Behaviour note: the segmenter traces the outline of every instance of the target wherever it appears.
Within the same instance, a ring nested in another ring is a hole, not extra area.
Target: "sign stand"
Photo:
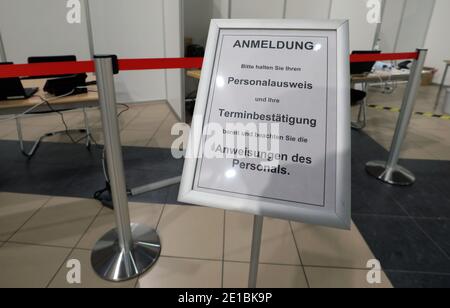
[[[113,74],[113,64],[111,56],[94,56],[99,93],[99,98],[105,143],[105,148],[113,202],[117,228],[110,231],[99,240],[93,250],[91,257],[92,267],[99,276],[107,280],[117,282],[128,280],[136,277],[152,267],[160,256],[161,246],[159,237],[155,230],[145,226],[136,224],[130,224],[130,219],[121,148]]]
[[[250,264],[249,279],[248,288],[252,289],[256,288],[257,284],[257,280],[259,264],[260,252],[262,241],[262,236],[264,216],[254,216],[253,237],[252,241],[251,256]]]
[[[348,42],[349,24],[347,20],[324,21],[301,20],[212,20],[210,29],[196,105],[188,143],[178,201],[185,203],[248,213],[261,216],[345,229],[349,229],[351,225],[350,122],[350,80]],[[261,239],[262,218],[256,218],[250,284],[254,287]]]
[[[177,176],[179,177],[175,177],[160,181],[152,183],[131,189],[131,195],[134,196],[161,189],[167,187],[178,184],[181,182],[181,176]]]
[[[408,128],[414,108],[417,95],[421,82],[421,76],[427,54],[427,50],[420,49],[422,50],[418,50],[419,55],[412,70],[402,107],[391,148],[389,158],[387,162],[379,161],[371,161],[366,164],[366,171],[371,175],[386,183],[393,185],[406,186],[412,185],[415,181],[415,177],[413,173],[403,167],[399,166],[398,163],[402,145],[407,133]]]

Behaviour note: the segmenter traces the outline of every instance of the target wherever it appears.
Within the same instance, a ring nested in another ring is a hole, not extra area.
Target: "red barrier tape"
[[[412,53],[395,53],[373,54],[352,54],[350,57],[350,62],[353,63],[363,62],[382,61],[406,60],[410,59],[417,60],[419,54],[416,52]]]
[[[79,62],[64,62],[46,63],[28,64],[6,65],[0,65],[0,78],[21,77],[35,77],[57,75],[74,74],[91,72],[95,71],[93,61],[83,61]]]
[[[6,65],[0,65],[0,78],[23,77],[43,77],[47,76],[86,73],[90,73],[95,72],[95,65],[93,61],[81,61],[79,62],[66,62],[48,63],[28,64]],[[201,68],[202,66],[203,58],[166,58],[162,59],[129,59],[119,60],[119,69],[123,71],[134,70],[146,70],[169,69],[180,69]]]
[[[68,62],[48,63],[28,64],[6,65],[0,65],[0,78],[23,77],[42,77],[54,75],[60,75],[86,73],[90,73],[95,72],[95,66],[93,61],[82,61],[78,62]],[[185,69],[202,68],[203,58],[163,58],[161,59],[127,59],[119,60],[119,67],[120,71],[139,70],[177,69]],[[414,53],[398,53],[376,54],[356,54],[350,56],[350,62],[354,63],[361,62],[396,60],[417,59],[419,54],[416,52]]]
[[[129,59],[119,60],[119,67],[120,71],[139,70],[144,70],[167,69],[183,69],[202,68],[203,58],[165,58],[163,59]]]

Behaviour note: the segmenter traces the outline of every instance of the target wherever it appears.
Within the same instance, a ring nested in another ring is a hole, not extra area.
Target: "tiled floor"
[[[402,150],[401,158],[410,159],[419,159],[450,160],[450,120],[429,118],[422,116],[414,115],[411,120],[409,131]],[[369,109],[367,127],[364,131],[386,149],[390,148],[395,127],[398,116],[398,112],[382,111]],[[405,85],[399,85],[394,94],[384,94],[378,91],[372,91],[368,97],[368,104],[380,105],[390,107],[400,107],[402,99],[405,89]],[[434,106],[437,93],[437,87],[431,86],[420,88],[416,103],[415,112],[434,112]],[[436,112],[439,114],[440,107]]]
[[[131,220],[157,228],[162,240],[162,256],[152,270],[137,279],[118,284],[108,283],[98,278],[90,267],[90,251],[97,240],[107,231],[114,227],[113,213],[88,197],[91,193],[76,197],[69,193],[72,187],[74,191],[91,190],[101,179],[101,172],[90,161],[98,159],[97,155],[73,150],[72,145],[54,147],[44,145],[33,163],[40,166],[52,165],[52,172],[45,175],[51,180],[53,193],[31,195],[19,190],[14,193],[0,192],[0,287],[155,287],[246,287],[248,278],[252,224],[252,217],[245,214],[177,204],[175,197],[177,186],[145,196],[130,203]],[[353,158],[354,182],[359,188],[352,208],[355,224],[349,232],[266,218],[264,223],[263,240],[258,281],[258,287],[392,287],[390,280],[397,286],[449,286],[450,260],[450,244],[448,240],[450,209],[446,212],[442,200],[450,201],[446,183],[433,183],[428,172],[430,168],[441,177],[450,176],[450,172],[437,163],[423,164],[412,161],[404,161],[414,167],[420,181],[413,194],[401,193],[365,177],[363,162],[369,159],[383,159],[387,152],[364,136],[354,132],[354,146],[365,150],[356,152]],[[137,178],[150,181],[160,177],[162,170],[169,173],[179,172],[180,166],[165,158],[173,139],[169,129],[178,121],[164,103],[136,105],[120,117],[124,146],[141,147],[147,152],[134,148],[125,154],[125,163],[132,173],[126,176],[132,181]],[[450,160],[450,121],[414,117],[402,157],[412,159]],[[32,168],[12,149],[16,143],[0,142],[5,149],[0,155],[3,161],[10,160],[11,166],[3,165],[0,170],[9,186],[21,186],[33,187],[33,192],[46,191],[47,182],[31,185],[49,167]],[[367,133],[383,147],[389,146],[397,114],[370,109]],[[27,140],[33,140],[42,133],[62,128],[58,116],[47,116],[46,119],[30,118],[23,121]],[[383,272],[381,285],[367,284],[367,262],[371,259],[380,259],[390,279]],[[397,106],[402,94],[401,86],[393,96],[372,92],[368,103]],[[68,272],[67,261],[74,259],[81,261],[81,285],[69,285],[66,278]],[[68,155],[76,155],[82,166],[73,171],[82,181],[56,181],[71,168],[64,162]],[[417,111],[429,111],[435,88],[421,88]],[[98,110],[88,111],[96,142],[102,143]],[[16,140],[14,123],[0,123],[0,140]],[[69,112],[65,118],[70,127],[82,126],[83,118],[80,112]],[[31,176],[31,181],[13,182],[12,177],[25,173]],[[426,200],[427,212],[413,200],[418,196]],[[69,142],[68,137],[51,137],[48,142]],[[51,154],[58,147],[60,157]],[[150,153],[143,148],[154,148]],[[92,177],[93,170],[100,175]]]
[[[249,259],[252,217],[248,215],[198,207],[136,203],[129,203],[132,221],[155,227],[162,238],[162,256],[154,268],[137,279],[119,284],[108,283],[98,278],[90,267],[90,252],[97,239],[114,226],[114,219],[111,210],[101,209],[99,203],[88,199],[53,197],[49,198],[22,194],[0,193],[0,225],[4,226],[12,217],[15,222],[8,225],[3,237],[6,244],[0,248],[0,262],[1,268],[0,287],[28,286],[35,287],[225,287],[245,287],[248,280]],[[313,227],[266,218],[263,238],[260,273],[258,287],[297,287],[346,286],[371,287],[366,281],[367,270],[365,262],[374,258],[356,227],[349,232],[336,232],[330,229]],[[81,266],[82,285],[69,285],[66,278],[68,272],[67,261],[73,259],[80,260]],[[391,287],[388,277],[383,276],[381,287]],[[12,200],[18,204],[24,204],[22,211],[13,206]],[[324,279],[331,275],[333,279]]]

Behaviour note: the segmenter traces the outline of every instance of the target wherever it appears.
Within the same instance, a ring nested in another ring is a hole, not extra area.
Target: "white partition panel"
[[[284,18],[285,1],[283,0],[231,0],[231,18]]]
[[[450,1],[446,0],[436,0],[436,5],[431,20],[425,46],[429,51],[427,61],[427,66],[438,68],[439,70],[435,77],[434,82],[441,83],[444,66],[443,60],[450,60],[450,41],[449,37],[450,21],[449,15],[450,9]],[[445,84],[450,85],[450,75],[449,73]]]
[[[37,1],[23,0],[0,0],[0,29],[3,39],[8,60],[17,63],[26,63],[29,56],[44,56],[74,54],[80,59],[90,59],[88,40],[87,37],[86,23],[83,17],[80,24],[69,24],[66,19],[67,12],[66,1],[56,0],[41,0]]]
[[[435,0],[407,0],[399,33],[396,52],[399,52],[415,50],[417,48],[422,48],[424,45],[430,20],[433,11]],[[449,15],[450,11],[446,14]]]
[[[331,6],[331,0],[287,0],[286,9],[286,18],[292,18],[292,19],[296,18],[313,19],[328,19],[329,17]]]
[[[132,5],[129,1],[117,0],[98,0],[90,2],[95,46],[95,53],[111,53],[116,54],[121,58],[164,58],[164,43],[163,0],[133,0]],[[138,102],[165,99],[166,95],[165,74],[163,70],[151,71],[121,72],[116,79],[118,102]]]
[[[218,19],[226,19],[230,17],[230,13],[231,0],[211,0],[212,2],[212,17]]]
[[[206,43],[210,21],[213,16],[214,1],[196,0],[183,0],[182,3],[184,7],[184,29],[185,37],[192,38],[194,44],[198,44],[206,47]]]
[[[383,52],[394,52],[397,45],[397,41],[400,29],[400,25],[402,22],[402,15],[406,4],[406,0],[385,0],[386,4],[383,17],[383,21],[381,25],[380,36],[380,47]]]
[[[373,46],[377,25],[375,24],[370,24],[367,20],[367,14],[369,9],[366,7],[367,1],[363,0],[333,0],[331,12],[331,19],[350,19],[350,50],[370,50]]]
[[[184,52],[183,33],[183,5],[181,0],[164,0],[164,24],[165,46],[165,57],[172,58],[182,57]],[[184,70],[176,69],[178,70],[166,70],[166,96],[169,104],[180,120],[185,121],[185,115],[184,84]]]

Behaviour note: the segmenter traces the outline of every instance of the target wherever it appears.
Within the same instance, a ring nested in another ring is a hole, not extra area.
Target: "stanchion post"
[[[256,288],[257,284],[257,280],[259,264],[260,253],[262,241],[262,234],[264,218],[263,216],[254,216],[253,236],[252,240],[251,255],[250,263],[249,280],[248,287],[252,289]]]
[[[446,67],[444,70],[444,71],[437,95],[435,104],[434,108],[434,112],[436,112],[438,111],[439,103],[441,99],[441,95],[443,90],[445,86],[446,79],[450,65],[449,63],[446,63]]]
[[[410,121],[413,113],[417,94],[421,84],[421,77],[427,54],[427,50],[421,49],[418,52],[418,59],[416,60],[412,69],[405,95],[401,109],[390,151],[388,162],[374,161],[366,163],[366,169],[369,174],[384,182],[392,185],[407,186],[412,185],[415,181],[415,177],[413,173],[403,167],[398,165],[399,158],[404,139],[405,139]]]
[[[109,232],[98,241],[92,252],[91,259],[93,268],[99,276],[107,280],[116,282],[123,281],[136,277],[144,272],[154,264],[160,255],[161,247],[159,237],[154,229],[135,224],[131,225],[126,187],[118,120],[115,93],[112,56],[94,56],[97,78],[106,156],[117,228]]]

